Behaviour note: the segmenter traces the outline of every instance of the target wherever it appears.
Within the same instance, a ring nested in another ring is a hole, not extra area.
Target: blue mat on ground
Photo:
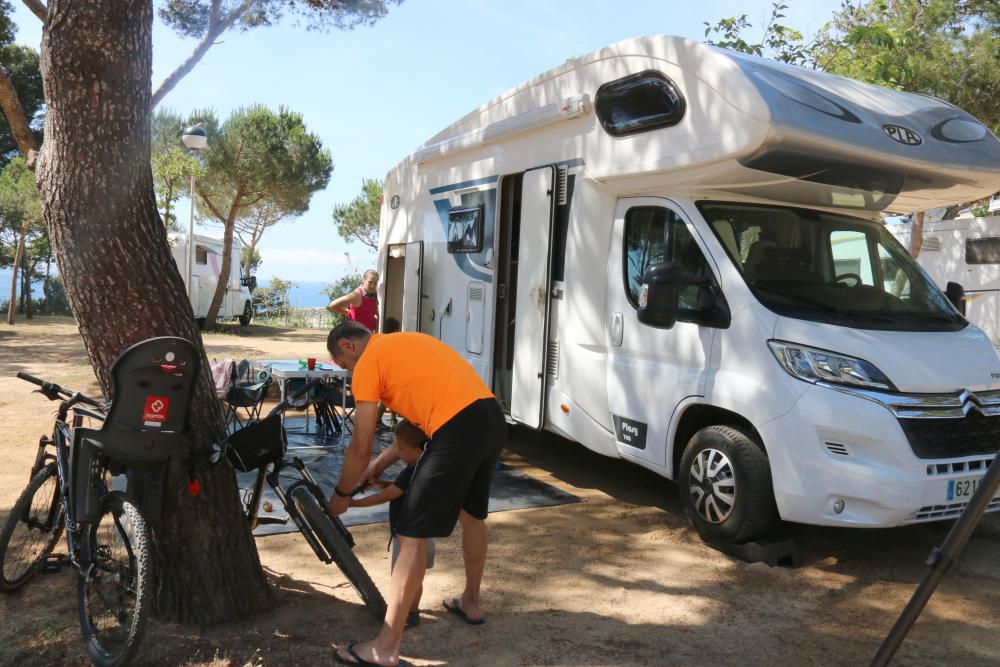
[[[324,492],[331,493],[341,471],[344,451],[350,439],[350,432],[339,435],[324,435],[315,433],[315,423],[310,421],[311,432],[305,431],[306,422],[302,417],[286,419],[289,446],[286,458],[298,457],[303,461]],[[579,497],[501,465],[494,475],[489,506],[489,512],[550,506],[580,502]],[[388,503],[375,507],[351,509],[340,517],[346,526],[388,522]],[[298,529],[290,523],[258,526],[254,533],[258,536],[294,532]],[[275,510],[269,516],[283,519],[286,515],[270,486],[265,485],[264,501],[270,502]],[[392,433],[380,433],[376,439],[374,455],[380,453],[392,440]],[[238,473],[239,485],[245,490],[251,488],[256,477],[255,473]],[[384,478],[392,480],[404,466],[400,461],[386,471]],[[290,483],[299,478],[298,472],[290,468],[281,475]]]

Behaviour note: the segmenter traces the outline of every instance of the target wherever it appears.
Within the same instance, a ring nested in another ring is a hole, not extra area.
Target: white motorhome
[[[1000,191],[1000,142],[969,114],[943,102],[726,51],[681,38],[659,36],[625,40],[551,70],[474,110],[436,135],[387,174],[380,232],[384,317],[398,317],[406,330],[433,334],[459,351],[495,392],[513,422],[554,432],[608,456],[620,457],[677,481],[687,516],[706,541],[741,542],[765,533],[775,519],[834,526],[895,526],[957,516],[997,451],[1000,432],[1000,359],[984,333],[967,322],[878,220],[882,211],[911,212]]]
[[[191,259],[192,272],[191,285],[187,284],[186,265],[186,254],[190,251],[186,235],[174,233],[169,235],[172,255],[185,283],[196,319],[200,322],[206,318],[219,280],[223,258],[223,239],[194,235],[195,246]],[[237,318],[242,326],[250,325],[254,312],[250,289],[255,279],[251,276],[244,276],[241,264],[242,243],[234,237],[231,250],[231,263],[227,287],[217,318]]]
[[[995,345],[1000,345],[1000,216],[981,217],[925,222],[921,250],[918,256],[918,262],[941,289],[945,289],[950,281],[964,287],[967,319],[988,334]],[[908,223],[892,223],[886,227],[905,247],[909,248],[912,226]]]

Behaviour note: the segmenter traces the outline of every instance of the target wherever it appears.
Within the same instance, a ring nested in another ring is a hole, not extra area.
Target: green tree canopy
[[[26,122],[30,123],[36,142],[41,143],[41,116],[43,105],[42,80],[38,52],[31,48],[14,44],[16,27],[10,17],[13,8],[8,0],[0,0],[0,66],[9,80],[26,117]],[[0,168],[17,154],[18,146],[5,114],[0,116]]]
[[[326,30],[335,29],[351,29],[360,25],[372,25],[386,15],[391,4],[399,4],[403,0],[165,0],[157,11],[162,21],[180,35],[200,39],[192,52],[155,90],[152,101],[154,107],[185,76],[213,45],[221,34],[231,29],[242,31],[274,25],[284,19],[305,24],[308,29]]]
[[[358,241],[377,251],[381,204],[383,195],[382,181],[371,179],[363,179],[361,194],[347,204],[339,204],[335,206],[332,215],[339,235],[348,243]]]
[[[201,177],[203,170],[197,158],[184,148],[180,137],[186,122],[180,115],[170,109],[161,109],[154,113],[151,123],[151,163],[157,204],[167,232],[181,231],[183,227],[178,220],[175,204],[181,197],[189,194],[187,191],[191,176]]]
[[[318,137],[307,130],[302,116],[283,107],[274,112],[260,105],[236,109],[221,126],[212,112],[195,112],[192,119],[201,121],[208,135],[208,147],[202,151],[206,171],[198,184],[199,208],[204,215],[222,224],[225,230],[222,275],[228,275],[231,260],[229,251],[237,224],[256,225],[263,211],[271,222],[306,212],[312,195],[327,186],[333,167],[331,156]],[[221,280],[206,320],[206,326],[213,326],[226,287]]]
[[[0,173],[0,221],[10,230],[12,239],[16,239],[15,251],[10,258],[12,273],[10,296],[8,307],[8,324],[13,324],[17,298],[18,272],[23,266],[27,266],[29,278],[34,265],[24,261],[26,246],[39,236],[48,236],[42,214],[40,200],[33,175],[23,157],[14,157]],[[45,247],[41,252],[49,253],[46,239]],[[30,279],[26,284],[26,288],[30,291]]]

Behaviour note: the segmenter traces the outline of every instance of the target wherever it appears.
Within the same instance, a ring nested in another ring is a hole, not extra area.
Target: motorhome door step
[[[747,563],[753,563],[762,562],[772,567],[784,567],[795,568],[799,565],[794,538],[780,538],[765,539],[739,544],[726,544],[708,543],[712,548]]]

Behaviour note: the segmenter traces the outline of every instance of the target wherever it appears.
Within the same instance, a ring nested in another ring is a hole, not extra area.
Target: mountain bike
[[[382,595],[353,551],[354,539],[339,518],[329,513],[325,496],[306,466],[298,457],[286,459],[287,439],[281,415],[300,398],[320,384],[323,380],[315,379],[287,397],[270,411],[266,417],[243,427],[212,447],[210,458],[215,463],[224,454],[237,471],[257,473],[253,486],[243,494],[244,511],[252,530],[262,524],[286,523],[290,518],[320,560],[327,564],[335,563],[345,575],[369,610],[378,620],[382,620],[386,612],[386,604]],[[269,485],[288,515],[288,519],[260,516],[265,482]],[[297,472],[298,479],[283,486],[282,473],[291,470]]]
[[[11,593],[23,587],[41,571],[67,564],[76,570],[79,620],[89,658],[99,667],[117,667],[129,663],[137,653],[147,622],[151,602],[153,555],[147,518],[158,518],[168,459],[179,454],[193,383],[198,371],[198,358],[192,344],[184,339],[163,337],[139,343],[120,355],[110,367],[117,398],[105,403],[22,372],[16,376],[39,387],[37,392],[59,404],[51,436],[41,436],[28,484],[16,502],[0,533],[0,591]],[[64,531],[67,539],[67,554],[55,556],[51,554]],[[99,430],[82,428],[85,416],[103,424]],[[127,491],[116,490],[125,479]]]

